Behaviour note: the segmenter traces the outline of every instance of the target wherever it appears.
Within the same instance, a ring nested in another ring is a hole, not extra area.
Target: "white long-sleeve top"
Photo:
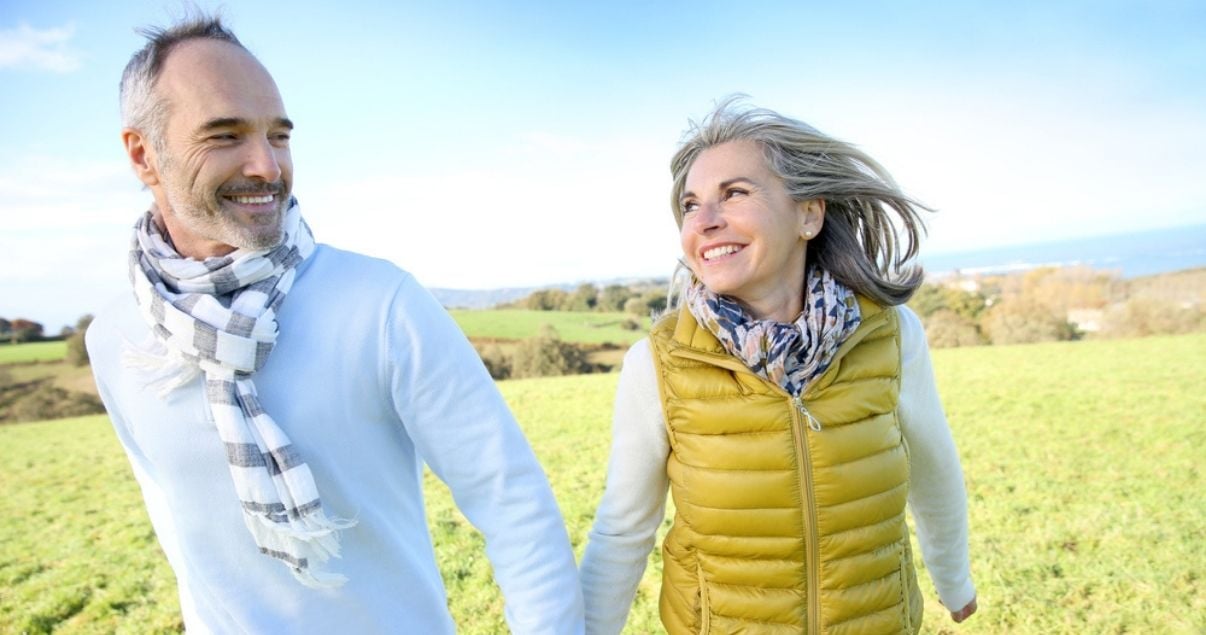
[[[615,399],[612,445],[605,490],[597,511],[580,569],[586,608],[587,633],[595,634],[621,633],[662,521],[669,482],[665,467],[670,450],[651,352],[647,338],[635,343],[625,356]],[[938,396],[923,327],[915,314],[905,306],[897,307],[901,336],[902,372],[898,415],[909,452],[910,482],[908,504],[912,511],[924,560],[943,603],[954,611],[964,607],[976,594],[970,575],[966,493],[958,455]]]
[[[449,487],[460,510],[485,535],[486,551],[506,601],[506,618],[513,633],[565,634],[582,631],[582,604],[573,555],[561,516],[541,467],[476,354],[445,310],[408,274],[386,262],[322,246],[299,267],[297,279],[279,311],[280,336],[264,367],[253,376],[261,402],[309,466],[328,515],[356,519],[357,525],[340,532],[342,555],[323,565],[348,579],[339,589],[304,587],[279,561],[260,554],[244,523],[222,443],[212,422],[199,378],[162,398],[146,385],[147,376],[123,366],[121,355],[128,342],[141,347],[150,333],[130,293],[99,314],[86,335],[98,387],[140,487],[157,537],[177,577],[184,622],[190,633],[454,633],[427,525],[420,479],[424,461]]]

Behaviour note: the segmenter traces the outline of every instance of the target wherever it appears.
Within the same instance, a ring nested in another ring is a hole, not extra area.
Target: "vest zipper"
[[[805,495],[803,518],[805,533],[805,563],[807,583],[807,618],[808,624],[807,633],[819,633],[820,629],[818,588],[819,584],[818,541],[815,513],[815,495],[811,476],[812,467],[805,427],[801,419],[802,414],[808,418],[807,428],[820,432],[820,423],[808,411],[804,405],[802,397],[791,398],[794,407],[793,423],[797,433],[797,447],[800,457],[800,466],[802,485]]]
[[[804,416],[808,422],[808,427],[814,431],[818,432],[822,431],[822,425],[819,420],[814,417],[808,410],[803,401],[803,395],[793,398],[793,403],[800,414]]]

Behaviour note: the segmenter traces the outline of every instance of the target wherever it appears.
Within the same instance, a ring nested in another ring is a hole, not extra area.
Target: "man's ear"
[[[144,136],[142,132],[131,128],[124,128],[121,133],[124,146],[131,165],[137,177],[147,186],[154,186],[159,184],[159,175],[154,151],[150,146],[149,140]]]
[[[825,200],[817,198],[804,201],[797,203],[798,207],[800,224],[799,231],[802,238],[809,240],[815,237],[820,233],[824,223],[825,209]]]

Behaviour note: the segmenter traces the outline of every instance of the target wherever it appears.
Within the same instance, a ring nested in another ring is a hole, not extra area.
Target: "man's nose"
[[[263,180],[267,182],[275,182],[279,180],[282,174],[280,157],[278,155],[279,150],[272,145],[267,138],[260,138],[249,144],[243,171],[244,176]]]

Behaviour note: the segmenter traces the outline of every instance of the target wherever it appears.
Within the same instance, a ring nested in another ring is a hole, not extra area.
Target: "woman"
[[[906,498],[916,518],[919,542],[940,597],[958,623],[977,610],[967,554],[966,498],[957,454],[937,395],[921,323],[903,304],[922,281],[919,269],[904,266],[916,253],[921,223],[916,208],[878,164],[854,147],[827,137],[811,127],[767,110],[740,108],[730,99],[694,128],[673,159],[673,210],[680,229],[686,275],[677,275],[668,312],[626,356],[617,394],[609,475],[581,568],[589,633],[620,632],[662,520],[667,486],[675,497],[675,520],[664,541],[660,617],[669,633],[914,633],[920,629],[921,606],[904,514]]]

